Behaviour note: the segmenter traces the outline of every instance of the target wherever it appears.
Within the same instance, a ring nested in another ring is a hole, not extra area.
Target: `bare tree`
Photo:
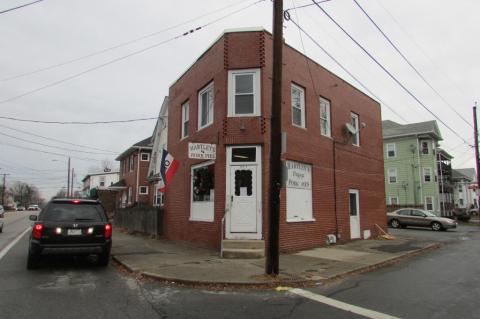
[[[17,181],[9,188],[9,191],[12,195],[15,202],[23,206],[27,206],[32,204],[43,205],[44,199],[40,197],[40,193],[37,187],[23,182]]]
[[[114,165],[113,161],[107,158],[104,158],[99,165],[95,166],[91,166],[88,168],[88,172],[89,174],[96,173],[105,172],[109,172],[113,170],[114,169]]]

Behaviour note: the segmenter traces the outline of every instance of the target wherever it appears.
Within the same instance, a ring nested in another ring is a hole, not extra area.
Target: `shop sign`
[[[191,159],[208,159],[212,160],[216,159],[216,145],[214,144],[196,143],[189,143],[188,146],[188,157]]]

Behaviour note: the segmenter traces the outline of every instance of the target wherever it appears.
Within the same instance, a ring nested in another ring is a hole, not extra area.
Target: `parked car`
[[[479,209],[477,208],[470,208],[469,210],[470,216],[478,216]]]
[[[456,210],[455,208],[454,214],[458,221],[469,221],[471,218],[471,211],[464,208],[457,208]]]
[[[37,205],[29,205],[28,208],[29,211],[39,210],[39,206]]]
[[[23,206],[18,206],[17,209],[17,211],[25,211],[25,207]]]
[[[112,241],[112,227],[108,220],[107,215],[102,205],[97,200],[75,199],[52,199],[38,215],[31,215],[30,220],[34,221],[32,230],[29,241],[29,248],[27,262],[27,269],[32,269],[37,267],[41,259],[53,255],[64,254],[77,255],[97,255],[97,263],[102,266],[108,265]]]
[[[2,205],[0,205],[0,218],[3,219],[4,217],[4,209]],[[1,220],[0,223],[0,233],[4,232],[3,231],[3,224],[4,224]]]
[[[404,228],[408,226],[422,227],[426,227],[430,228],[435,231],[445,230],[457,227],[457,221],[447,218],[440,217],[428,211],[420,209],[414,208],[403,208],[390,213],[387,213],[388,223],[391,227],[396,228],[400,227]]]

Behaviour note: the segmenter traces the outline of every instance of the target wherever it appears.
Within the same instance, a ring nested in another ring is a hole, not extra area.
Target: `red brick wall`
[[[136,198],[139,186],[146,186],[148,190],[148,195],[143,195],[139,194],[138,197],[138,203],[145,204],[152,204],[152,199],[151,188],[147,178],[148,173],[149,161],[143,161],[139,160],[139,150],[135,150],[130,154],[133,154],[134,168],[131,172],[127,166],[126,173],[123,169],[124,162],[128,164],[128,157],[132,155],[127,156],[121,160],[120,169],[121,173],[120,178],[125,180],[127,188],[131,186],[132,188],[132,204],[137,202]],[[142,149],[141,152],[151,154],[151,150],[147,149]],[[121,197],[121,191],[118,194],[117,202],[119,202]],[[137,172],[140,167],[138,178],[138,186],[137,183]],[[125,192],[129,192],[126,189]]]
[[[268,239],[267,226],[269,169],[268,165],[271,104],[271,60],[272,48],[271,35],[264,32],[229,33],[215,43],[186,73],[170,87],[168,149],[181,164],[168,189],[166,200],[165,236],[170,239],[218,248],[220,244],[221,221],[225,210],[226,145],[257,144],[262,145],[262,189],[263,237]],[[336,148],[337,210],[339,229],[342,241],[350,238],[348,203],[348,188],[360,189],[361,230],[369,229],[375,234],[375,222],[384,228],[386,223],[384,195],[382,142],[380,105],[310,60],[310,67],[315,83],[313,87],[305,57],[286,45],[284,51],[283,100],[283,130],[287,136],[287,152],[282,155],[283,158],[313,165],[312,179],[313,215],[315,222],[286,223],[285,189],[282,190],[280,242],[282,251],[292,251],[324,245],[327,234],[335,233],[336,224],[334,211],[333,166],[333,140],[338,141]],[[215,205],[214,222],[189,221],[190,211],[190,167],[202,161],[187,159],[187,142],[217,143],[217,158],[215,162]],[[237,118],[227,118],[227,91],[228,69],[261,68],[261,117]],[[197,117],[198,91],[214,80],[214,124],[197,132]],[[290,86],[292,81],[305,88],[306,102],[306,129],[292,127],[291,122]],[[350,121],[350,111],[360,114],[360,121],[367,125],[361,132],[361,148],[341,144],[345,141],[343,124]],[[319,95],[331,101],[333,139],[320,136]],[[180,141],[181,105],[189,99],[190,110],[189,137]],[[246,130],[239,130],[242,125]]]

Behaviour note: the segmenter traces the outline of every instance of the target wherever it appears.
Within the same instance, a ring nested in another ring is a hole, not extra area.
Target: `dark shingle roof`
[[[151,136],[148,137],[134,144],[127,149],[118,156],[117,156],[116,160],[118,160],[118,161],[132,153],[133,151],[141,148],[142,149],[149,149],[151,150],[153,145],[151,140]]]
[[[382,121],[382,126],[383,138],[389,138],[405,136],[418,135],[423,135],[421,134],[430,135],[438,140],[442,140],[441,134],[435,121],[428,121],[402,125],[394,122],[386,120],[388,121]]]
[[[152,146],[151,137],[147,137],[149,138],[145,138],[145,139],[138,142],[133,145],[135,147],[150,147]]]
[[[464,174],[460,170],[456,169],[452,169],[452,178],[455,179],[466,179],[471,181],[471,178]]]

